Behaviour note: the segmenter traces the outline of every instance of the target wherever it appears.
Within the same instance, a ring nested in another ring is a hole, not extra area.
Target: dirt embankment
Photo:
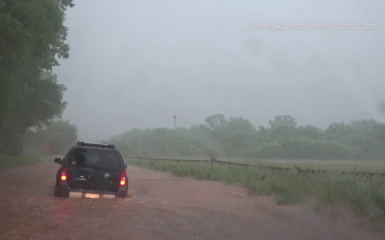
[[[129,167],[128,172],[131,197],[124,199],[68,199],[53,197],[54,178],[58,165],[45,162],[39,164],[15,169],[0,174],[0,239],[72,239],[80,240],[85,239],[183,239],[231,239],[300,240],[319,239],[340,240],[385,239],[385,233],[362,227],[353,221],[333,221],[331,217],[314,213],[312,207],[302,206],[277,206],[271,197],[246,197],[243,189],[236,186],[226,186],[219,182],[201,181],[188,178],[173,177],[169,174],[150,171]]]

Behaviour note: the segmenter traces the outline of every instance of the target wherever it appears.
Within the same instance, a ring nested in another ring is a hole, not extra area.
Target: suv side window
[[[73,149],[73,147],[69,149],[67,153],[66,153],[64,158],[63,159],[63,165],[65,165],[68,161],[68,160],[70,157],[71,153]]]

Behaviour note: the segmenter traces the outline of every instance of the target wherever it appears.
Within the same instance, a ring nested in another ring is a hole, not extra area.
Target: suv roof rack
[[[111,144],[106,144],[96,143],[82,142],[78,141],[76,145],[77,146],[93,147],[104,148],[112,149],[116,149],[115,145]]]

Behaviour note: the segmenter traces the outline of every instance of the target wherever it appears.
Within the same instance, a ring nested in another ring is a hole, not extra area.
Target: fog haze
[[[383,67],[385,63],[383,42],[385,42],[382,12],[385,6],[381,1],[234,1],[153,1],[116,1],[84,0],[75,2],[76,6],[67,12],[66,25],[69,29],[68,40],[71,50],[69,59],[61,61],[61,66],[54,69],[62,83],[68,87],[64,97],[68,104],[62,118],[68,119],[78,127],[80,141],[99,141],[135,128],[173,127],[173,116],[177,114],[177,125],[182,128],[202,123],[207,116],[221,112],[225,117],[240,116],[248,119],[256,126],[266,124],[277,115],[291,114],[301,124],[310,124],[323,128],[334,122],[368,119],[385,120],[377,105],[384,99],[385,85]],[[295,23],[299,22],[318,23],[375,23],[375,30],[268,30],[264,28],[259,30],[247,30],[247,22],[260,23],[265,27],[265,22]]]

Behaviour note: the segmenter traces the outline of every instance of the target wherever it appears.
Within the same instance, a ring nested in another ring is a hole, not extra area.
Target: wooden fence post
[[[211,165],[211,173],[213,169],[213,162],[212,164],[213,157],[212,159],[212,154],[211,152],[211,157],[210,161]]]
[[[306,172],[307,171],[305,171],[302,169],[296,166],[295,165],[295,169],[297,170],[297,176],[300,174],[302,174],[306,176],[313,185],[314,185],[313,181],[312,180]]]
[[[170,156],[168,159],[168,168],[170,168]]]

